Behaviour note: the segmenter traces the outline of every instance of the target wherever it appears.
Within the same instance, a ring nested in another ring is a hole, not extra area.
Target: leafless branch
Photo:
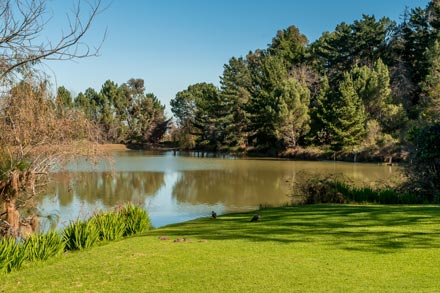
[[[85,1],[78,0],[75,6],[71,12],[67,14],[67,31],[62,33],[58,40],[39,41],[48,25],[50,18],[48,14],[45,0],[0,0],[0,81],[2,81],[11,73],[25,66],[34,64],[43,60],[68,60],[98,55],[100,49],[105,38],[105,31],[101,41],[98,46],[91,49],[90,46],[82,42],[86,33],[90,30],[91,26],[97,15],[101,12],[102,0],[96,0],[93,4],[89,2],[85,2],[88,11],[84,14],[82,10]]]

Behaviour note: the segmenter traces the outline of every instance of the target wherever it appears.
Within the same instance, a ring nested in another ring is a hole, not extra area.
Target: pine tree
[[[333,107],[333,103],[331,103],[331,97],[332,93],[330,88],[329,81],[325,74],[321,81],[320,88],[319,92],[311,103],[310,107],[311,127],[310,135],[308,140],[313,144],[323,145],[324,144],[330,144],[331,138],[331,125],[334,118],[334,114],[335,110]]]
[[[420,107],[421,109],[421,114],[420,116],[422,120],[429,123],[432,122],[436,122],[440,121],[440,44],[438,40],[436,40],[431,48],[427,48],[425,55],[427,60],[430,65],[428,69],[428,73],[423,80],[420,85],[422,92],[422,99]]]
[[[358,145],[361,141],[365,134],[365,121],[366,119],[362,102],[356,92],[353,81],[349,73],[345,72],[343,81],[339,84],[339,98],[337,102],[335,113],[335,119],[331,127],[333,134],[332,148],[337,150],[346,147]]]
[[[250,98],[250,94],[249,90],[252,83],[249,69],[248,69],[246,61],[242,58],[236,58],[234,57],[229,60],[229,63],[224,65],[223,75],[220,77],[221,91],[220,95],[224,101],[226,109],[225,126],[225,136],[222,144],[233,147],[237,146],[244,149],[247,144],[249,118],[246,110],[246,106]]]
[[[276,126],[276,137],[287,147],[293,147],[297,146],[299,139],[305,135],[310,129],[309,123],[310,123],[309,109],[310,97],[310,92],[306,86],[302,84],[294,78],[290,78],[283,82],[279,90],[280,95],[279,98],[279,104],[278,122]]]
[[[249,123],[250,136],[254,141],[255,145],[262,149],[266,149],[270,148],[279,147],[279,141],[277,137],[277,123],[280,110],[280,100],[282,84],[288,77],[287,71],[281,58],[277,56],[260,56],[250,55],[248,59],[250,63],[251,76],[252,80],[251,95],[248,105],[247,110],[249,114],[250,124]]]

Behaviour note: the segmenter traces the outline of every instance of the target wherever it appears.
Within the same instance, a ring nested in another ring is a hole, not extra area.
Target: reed
[[[151,227],[150,220],[147,211],[133,204],[129,203],[124,206],[119,212],[119,213],[123,218],[125,222],[125,229],[124,236],[129,236],[148,231]]]
[[[301,203],[306,204],[331,203],[363,203],[386,204],[412,204],[431,203],[424,198],[403,190],[399,190],[399,188],[381,187],[374,188],[370,187],[358,187],[347,183],[337,176],[318,176],[301,182],[296,185],[296,190],[298,190],[302,199]]]
[[[23,244],[23,248],[26,252],[28,261],[32,261],[47,260],[48,258],[60,255],[65,249],[65,244],[61,236],[57,232],[53,231],[46,234],[34,234],[27,238]]]
[[[0,273],[6,273],[19,269],[22,265],[26,258],[26,250],[18,242],[15,238],[10,237],[6,237],[0,240]]]
[[[124,219],[119,212],[113,212],[111,213],[101,213],[94,216],[91,220],[96,227],[99,232],[99,241],[110,241],[117,240],[123,237],[125,232],[126,226]]]
[[[99,239],[100,234],[94,222],[89,220],[90,221],[83,221],[71,222],[66,228],[63,232],[63,241],[65,242],[65,246],[66,250],[80,250],[87,249],[93,246]]]

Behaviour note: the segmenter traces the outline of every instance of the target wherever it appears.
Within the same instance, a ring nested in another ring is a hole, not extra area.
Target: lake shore
[[[375,163],[391,165],[400,164],[404,163],[408,157],[408,152],[399,148],[373,148],[360,151],[352,151],[348,150],[334,151],[320,149],[315,147],[303,148],[299,147],[295,148],[291,148],[281,152],[271,151],[260,151],[250,147],[246,150],[228,150],[214,151],[203,149],[199,149],[183,150],[178,147],[166,144],[154,145],[106,144],[102,144],[97,148],[102,151],[116,151],[139,150],[168,151],[184,151],[208,153],[213,153],[226,154],[241,157],[260,157],[279,158],[292,160],[315,161],[340,161],[347,162],[370,163]]]
[[[126,151],[130,149],[124,144],[98,144],[97,149],[100,151],[105,151],[103,152],[110,151]]]

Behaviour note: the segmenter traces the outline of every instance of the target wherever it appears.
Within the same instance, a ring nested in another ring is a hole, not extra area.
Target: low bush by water
[[[95,216],[92,221],[93,221],[99,232],[99,240],[104,241],[112,241],[117,240],[123,237],[125,232],[126,227],[125,222],[125,217],[121,217],[120,213],[102,213]]]
[[[404,190],[399,190],[398,188],[384,187],[373,188],[371,187],[358,187],[345,182],[347,181],[335,175],[331,175],[329,176],[315,176],[296,184],[295,187],[301,197],[301,203],[304,204],[331,203],[364,203],[387,204],[411,204],[434,203],[436,202],[426,202],[426,199]]]

